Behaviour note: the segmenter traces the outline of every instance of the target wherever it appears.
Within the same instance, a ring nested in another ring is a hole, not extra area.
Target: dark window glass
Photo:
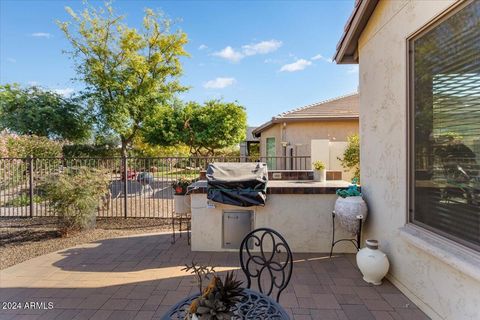
[[[420,34],[410,41],[410,91],[412,131],[411,148],[412,187],[411,192],[411,222],[476,249],[480,249],[480,1],[472,1]]]

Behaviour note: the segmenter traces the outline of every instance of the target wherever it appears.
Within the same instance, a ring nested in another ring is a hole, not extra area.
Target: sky
[[[182,100],[202,102],[212,99],[237,102],[246,108],[249,125],[256,126],[268,121],[277,114],[306,105],[357,91],[358,85],[358,67],[354,65],[338,65],[331,61],[345,24],[353,8],[353,0],[316,1],[138,1],[117,0],[112,3],[117,12],[126,16],[125,21],[131,27],[140,27],[145,8],[160,10],[176,22],[176,26],[188,34],[189,43],[185,46],[191,57],[182,59],[184,71],[180,80],[183,85],[190,87],[189,91],[181,95]],[[18,0],[0,0],[0,84],[15,83],[40,86],[68,96],[82,88],[84,84],[74,79],[73,61],[63,51],[71,47],[54,21],[70,20],[64,8],[68,6],[77,11],[83,8],[82,1],[38,0],[34,1]],[[93,6],[102,6],[103,2],[89,1]]]

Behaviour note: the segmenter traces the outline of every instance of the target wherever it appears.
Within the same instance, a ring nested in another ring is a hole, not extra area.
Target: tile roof
[[[359,93],[352,93],[346,95],[323,101],[301,107],[285,112],[273,117],[271,120],[254,129],[252,133],[257,136],[263,131],[276,123],[292,121],[305,121],[328,120],[334,120],[359,119]]]
[[[353,93],[319,102],[305,106],[282,113],[273,118],[280,119],[310,118],[341,118],[346,117],[350,118],[359,116],[359,97],[358,93]]]

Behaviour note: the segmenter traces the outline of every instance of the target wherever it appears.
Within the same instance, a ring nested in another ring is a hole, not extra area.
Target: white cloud
[[[31,36],[34,37],[41,38],[45,38],[49,39],[49,38],[53,37],[50,33],[40,32],[35,32],[37,33],[32,33]]]
[[[204,44],[201,44],[198,48],[198,50],[204,50],[208,48],[208,46]]]
[[[321,60],[325,61],[329,63],[333,63],[333,60],[330,58],[324,57],[323,55],[319,54],[318,54],[314,56],[310,59],[314,61],[317,60]]]
[[[347,73],[351,74],[358,73],[359,71],[359,66],[357,65],[352,65],[354,66],[350,66],[347,71]]]
[[[312,62],[304,59],[299,59],[293,63],[289,64],[286,64],[281,67],[280,72],[285,72],[283,71],[290,72],[294,72],[303,70],[312,64]]]
[[[225,77],[219,77],[215,79],[207,81],[203,86],[207,89],[221,89],[232,85],[236,82],[235,78]]]
[[[54,89],[53,91],[56,93],[65,97],[69,97],[73,94],[75,90],[72,88],[63,88],[61,89]]]
[[[282,41],[280,41],[272,39],[273,40],[264,41],[252,44],[242,46],[243,52],[244,55],[249,56],[260,54],[265,54],[276,51],[278,49],[283,45]]]
[[[235,51],[232,47],[228,46],[222,50],[218,52],[213,53],[214,56],[217,56],[230,61],[233,62],[237,62],[241,60],[244,56],[241,52]]]
[[[247,56],[252,56],[262,54],[267,54],[275,51],[282,46],[283,43],[280,41],[272,39],[273,40],[263,41],[246,45],[243,45],[241,50],[236,50],[230,46],[228,46],[221,50],[222,51],[215,52],[211,55],[217,56],[232,62],[237,62],[241,60]]]

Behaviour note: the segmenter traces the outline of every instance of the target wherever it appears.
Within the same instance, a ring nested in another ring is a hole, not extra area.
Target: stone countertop
[[[330,180],[323,182],[317,182],[310,180],[269,180],[267,184],[267,194],[335,194],[338,189],[346,189],[350,184],[349,182],[341,180]],[[200,180],[189,186],[190,193],[198,194],[207,193],[207,180]]]

